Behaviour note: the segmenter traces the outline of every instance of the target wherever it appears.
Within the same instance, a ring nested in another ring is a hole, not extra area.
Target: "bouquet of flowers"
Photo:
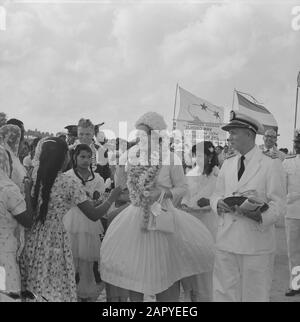
[[[127,184],[129,191],[129,197],[133,205],[141,207],[143,210],[143,214],[142,229],[147,230],[150,214],[150,191],[154,188],[156,179],[157,176],[161,167],[161,160],[160,156],[155,153],[151,153],[151,165],[147,165],[147,162],[142,158],[137,162],[128,165],[128,170]]]

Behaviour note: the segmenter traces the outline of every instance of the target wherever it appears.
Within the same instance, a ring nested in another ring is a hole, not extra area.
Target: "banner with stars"
[[[180,130],[183,134],[184,130],[186,134],[188,131],[191,136],[193,130],[196,134],[197,140],[206,140],[214,142],[221,142],[226,140],[226,132],[221,129],[222,124],[223,126],[224,114],[224,108],[215,105],[211,103],[206,100],[196,96],[191,93],[180,87],[179,86],[180,102],[180,107],[175,122],[176,126],[176,130]]]

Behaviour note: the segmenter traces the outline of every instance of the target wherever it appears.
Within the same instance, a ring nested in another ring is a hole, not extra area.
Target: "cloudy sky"
[[[292,29],[292,10],[300,1],[263,1],[259,0],[245,1],[154,1],[83,1],[79,3],[53,1],[5,1],[0,0],[0,4],[6,9],[6,30],[0,32],[0,111],[6,112],[8,116],[23,119],[26,128],[56,132],[62,130],[65,125],[77,123],[80,117],[90,117],[95,123],[105,121],[107,128],[113,130],[118,136],[118,121],[128,121],[128,130],[132,130],[134,122],[142,113],[151,110],[162,113],[170,126],[172,119],[176,83],[191,92],[217,105],[224,106],[227,115],[231,107],[234,88],[250,93],[266,106],[278,120],[280,133],[279,146],[291,147],[293,129],[297,74],[300,69],[300,31]]]

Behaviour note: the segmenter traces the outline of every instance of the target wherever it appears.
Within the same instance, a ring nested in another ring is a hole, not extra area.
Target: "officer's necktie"
[[[245,170],[244,159],[245,161],[245,156],[242,156],[240,160],[241,160],[240,165],[240,167],[238,173],[238,181],[239,181]]]

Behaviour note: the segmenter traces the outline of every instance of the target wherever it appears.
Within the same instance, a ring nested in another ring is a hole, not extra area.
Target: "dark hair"
[[[219,166],[219,162],[217,152],[216,154],[215,148],[212,142],[208,141],[204,141],[204,153],[208,158],[208,163],[205,165],[204,166],[203,174],[205,174],[207,176],[211,174],[215,166]],[[193,156],[196,155],[196,151],[197,145],[194,145],[192,148],[192,154]],[[208,149],[212,148],[215,150],[212,152]]]
[[[81,177],[77,170],[77,158],[79,155],[81,151],[85,151],[91,154],[92,157],[92,151],[90,147],[88,145],[84,144],[78,144],[75,149],[72,157],[73,161],[72,159],[73,170],[75,174],[81,181],[84,186],[86,182],[82,177]],[[90,169],[92,176],[93,177],[89,180],[87,181],[92,181],[95,177],[95,175],[92,169],[92,164],[90,165]]]
[[[36,139],[35,137],[31,143],[31,145],[33,148],[37,148],[36,147],[38,143],[41,139],[40,137],[36,137]]]
[[[24,123],[21,121],[17,119],[13,118],[11,120],[10,118],[7,122],[7,124],[15,125],[18,126],[21,130],[21,141],[25,140],[24,139],[25,130],[24,129]]]
[[[45,221],[48,210],[48,205],[49,203],[51,190],[59,172],[62,168],[64,162],[68,151],[68,146],[65,142],[55,137],[49,137],[43,144],[41,153],[39,161],[39,167],[37,173],[37,177],[34,191],[33,204],[33,209],[37,211],[37,216],[36,220],[44,223]],[[38,210],[40,190],[41,190],[42,203]]]

